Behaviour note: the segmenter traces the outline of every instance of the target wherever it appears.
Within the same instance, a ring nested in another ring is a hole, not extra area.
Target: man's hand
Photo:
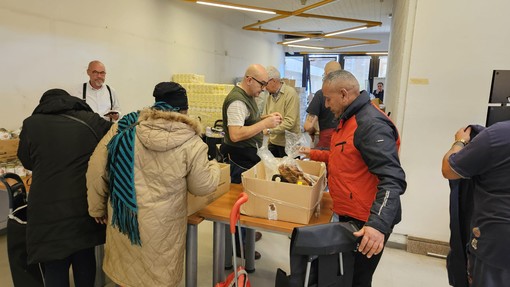
[[[115,113],[111,112],[113,113],[107,113],[109,114],[105,115],[114,121],[117,121],[119,118],[119,113]]]
[[[377,255],[383,250],[385,237],[384,234],[373,228],[369,226],[365,226],[360,230],[353,233],[356,237],[363,237],[359,246],[358,251],[367,256],[367,258],[371,258],[373,255]]]
[[[96,217],[94,218],[96,222],[96,223],[101,224],[107,224],[108,219],[107,216],[108,215],[105,215],[101,217]]]
[[[455,135],[455,141],[459,141],[464,140],[467,144],[470,140],[471,127],[467,126],[469,127],[465,127],[458,130]]]
[[[316,133],[316,129],[315,127],[318,122],[318,117],[315,115],[308,114],[305,120],[304,126],[304,130],[312,136],[313,135]]]
[[[299,153],[303,154],[305,158],[309,158],[310,157],[310,153],[311,149],[310,147],[306,147],[302,146],[300,147],[299,148]]]
[[[282,117],[279,113],[273,113],[264,118],[263,120],[265,129],[275,128],[276,127],[281,123],[283,118]]]

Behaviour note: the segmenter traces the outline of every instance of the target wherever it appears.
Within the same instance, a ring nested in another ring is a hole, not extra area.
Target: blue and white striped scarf
[[[112,226],[117,227],[123,234],[127,235],[133,245],[136,244],[141,246],[141,242],[137,214],[138,216],[138,208],[134,180],[134,155],[135,133],[138,122],[139,112],[133,112],[124,116],[118,123],[118,130],[116,134],[107,145],[108,153],[108,161],[107,165],[109,173],[109,186],[111,194],[111,202],[113,210],[112,219]],[[152,109],[167,111],[176,111],[180,110],[164,102],[156,102]]]

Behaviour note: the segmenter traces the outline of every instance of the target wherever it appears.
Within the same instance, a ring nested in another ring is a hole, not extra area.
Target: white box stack
[[[199,117],[203,127],[214,126],[214,121],[222,119],[222,108],[223,102],[228,93],[233,89],[234,85],[230,84],[225,84],[205,83],[205,78],[203,75],[187,74],[174,74],[172,80],[182,85],[187,91],[189,106],[189,115],[193,117]]]

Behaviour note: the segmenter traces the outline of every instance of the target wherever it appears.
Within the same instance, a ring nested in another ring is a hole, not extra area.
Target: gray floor
[[[387,248],[385,251],[375,275],[373,287],[449,287],[445,266],[445,260],[426,256],[408,253],[402,250]],[[262,258],[256,261],[256,271],[249,275],[252,286],[256,287],[263,286],[273,286],[277,267],[289,272],[288,253],[290,240],[284,235],[263,232],[263,238],[256,244],[256,249],[262,254]],[[198,286],[212,286],[212,223],[205,221],[199,225],[199,233]],[[0,287],[12,287],[6,251],[6,235],[0,235]],[[184,281],[180,285],[184,287]]]

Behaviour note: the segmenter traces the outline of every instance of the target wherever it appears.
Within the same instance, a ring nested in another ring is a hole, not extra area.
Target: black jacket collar
[[[351,103],[340,117],[340,120],[344,120],[344,121],[348,119],[354,115],[364,106],[368,104],[370,104],[370,97],[367,91],[363,90],[357,98]]]

